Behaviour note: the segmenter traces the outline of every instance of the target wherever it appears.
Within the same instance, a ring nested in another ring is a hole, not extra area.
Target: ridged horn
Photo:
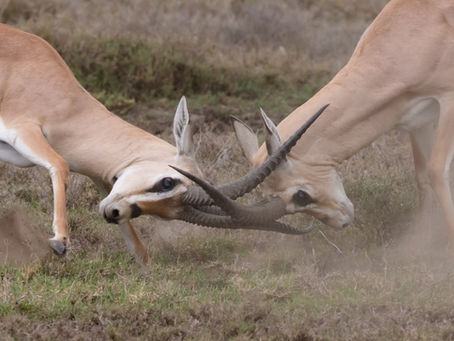
[[[222,216],[201,211],[196,208],[187,205],[180,214],[178,219],[197,225],[215,228],[236,229],[246,229],[253,230],[272,231],[287,234],[297,235],[306,234],[312,231],[314,227],[314,218],[311,224],[305,228],[297,228],[287,224],[272,220],[262,224],[242,225],[237,221],[228,216]]]
[[[257,168],[251,171],[244,176],[232,182],[216,187],[223,195],[231,199],[236,199],[251,191],[261,183],[272,171],[276,169],[290,151],[296,144],[301,137],[330,104],[327,104],[320,109],[293,134],[287,141],[282,144],[280,148],[261,165]],[[186,192],[182,196],[182,202],[195,207],[211,205],[214,203],[213,199],[198,186],[190,186]]]
[[[238,204],[233,200],[224,195],[221,191],[214,186],[190,173],[171,165],[170,167],[187,177],[198,185],[212,198],[215,205],[219,207],[237,223],[237,225],[261,225],[281,217],[286,213],[286,204],[281,198],[275,197],[259,205],[245,206]]]

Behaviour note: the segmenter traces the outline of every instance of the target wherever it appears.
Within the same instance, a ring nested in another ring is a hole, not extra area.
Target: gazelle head
[[[350,224],[354,215],[353,205],[346,195],[339,175],[333,167],[324,165],[314,165],[304,160],[304,156],[290,153],[275,171],[264,181],[263,186],[265,193],[281,198],[286,203],[286,213],[291,214],[301,212],[308,213],[328,225],[337,228],[343,228]],[[261,113],[265,128],[265,146],[259,149],[257,137],[247,125],[236,118],[232,119],[235,132],[243,152],[253,168],[258,167],[264,160],[266,151],[271,156],[282,143],[277,127],[261,109]]]
[[[115,174],[112,180],[112,189],[108,196],[100,203],[100,211],[108,222],[123,223],[142,214],[151,214],[170,219],[176,218],[181,210],[181,196],[192,182],[167,165],[172,164],[195,173],[200,173],[193,157],[193,144],[186,99],[182,97],[175,113],[173,125],[173,132],[176,144],[176,148],[164,141],[152,135],[147,135],[147,144],[143,147],[150,149],[146,151],[139,151],[131,164]]]
[[[119,173],[110,194],[101,202],[100,209],[107,221],[122,224],[142,214],[151,214],[170,219],[179,219],[196,224],[221,228],[242,228],[268,230],[293,234],[307,233],[310,229],[298,229],[275,220],[286,213],[283,201],[279,198],[273,198],[265,203],[250,207],[238,205],[233,200],[249,192],[264,180],[282,161],[306,130],[325,109],[320,110],[291,137],[264,163],[244,176],[230,183],[217,187],[210,185],[192,173],[200,173],[192,158],[192,139],[190,133],[189,116],[185,99],[182,98],[176,112],[174,122],[174,134],[176,142],[176,149],[163,141],[149,135],[156,140],[154,145],[159,145],[159,153],[144,159],[137,159]]]

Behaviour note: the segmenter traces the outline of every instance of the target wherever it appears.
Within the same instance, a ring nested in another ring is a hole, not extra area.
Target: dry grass
[[[62,54],[84,86],[110,107],[126,106],[159,98],[176,99],[183,94],[202,96],[200,101],[213,103],[212,97],[236,105],[235,98],[245,98],[286,112],[303,101],[330,76],[344,64],[365,27],[386,2],[385,0],[363,1],[327,0],[320,2],[290,0],[277,2],[270,0],[257,1],[225,0],[210,1],[200,0],[188,2],[174,1],[148,1],[136,0],[124,2],[104,1],[87,1],[74,3],[58,0],[32,1],[28,0],[2,1],[7,4],[2,11],[3,21],[44,37]],[[351,15],[354,8],[358,15]],[[275,96],[273,101],[266,99]],[[242,107],[250,106],[243,102]]]
[[[357,217],[354,225],[345,231],[337,232],[319,226],[325,236],[317,232],[300,238],[253,231],[219,231],[145,217],[136,219],[136,226],[149,248],[152,261],[148,273],[143,273],[127,253],[117,229],[104,222],[97,212],[99,197],[91,183],[84,177],[72,176],[68,192],[68,208],[73,244],[71,252],[62,259],[49,254],[43,262],[22,267],[0,266],[0,339],[150,339],[241,340],[256,339],[295,340],[438,340],[454,338],[452,256],[447,250],[445,231],[437,218],[437,208],[425,216],[415,215],[416,195],[408,141],[404,135],[393,132],[364,149],[340,167],[348,195],[356,205]],[[258,127],[252,107],[259,101],[266,101],[266,108],[277,121],[318,87],[320,79],[332,74],[345,62],[361,32],[384,4],[385,0],[255,1],[141,1],[115,2],[106,0],[77,2],[16,0],[0,6],[2,20],[45,36],[62,52],[81,79],[114,103],[128,106],[131,99],[137,103],[132,110],[122,112],[125,119],[172,142],[170,128],[176,94],[155,96],[151,102],[137,96],[133,77],[124,82],[117,65],[134,60],[139,70],[148,65],[141,59],[129,59],[138,51],[143,51],[155,61],[168,62],[176,52],[193,73],[179,80],[177,90],[190,89],[189,105],[196,130],[197,157],[208,178],[219,184],[246,171],[246,166],[226,119],[232,112]],[[20,205],[49,236],[52,215],[51,184],[45,171],[38,169],[22,170],[2,164],[0,168],[0,206],[3,213]],[[116,88],[110,83],[104,88],[90,77],[93,71],[116,76],[125,89]],[[230,90],[209,91],[193,89],[195,78],[213,85],[228,84]],[[161,90],[172,83],[161,75],[153,84]],[[231,85],[236,74],[245,74],[241,85]],[[271,88],[264,84],[274,82],[270,70],[282,75]],[[235,96],[228,91],[249,91],[249,97]],[[295,224],[307,223],[306,217],[288,218]],[[290,93],[282,100],[280,86]],[[313,82],[304,89],[301,82],[308,79]],[[125,37],[138,45],[124,45]],[[268,100],[258,96],[266,88]],[[167,63],[169,72],[178,64]],[[120,44],[116,52],[105,51]],[[317,79],[308,76],[316,72]]]
[[[308,62],[328,61],[333,71],[343,64],[366,26],[375,16],[387,1],[383,0],[361,0],[349,1],[339,0],[305,1],[289,0],[277,2],[270,0],[254,1],[232,0],[217,0],[213,1],[197,0],[189,2],[156,0],[152,1],[134,0],[125,2],[99,1],[88,1],[73,3],[60,0],[47,0],[38,2],[26,0],[9,1],[3,12],[4,20],[33,31],[47,31],[65,40],[68,36],[86,34],[96,37],[116,38],[125,36],[166,43],[177,42],[197,48],[198,54],[216,63],[238,66],[261,66],[274,65],[281,67],[286,63],[297,61]]]
[[[97,197],[91,184],[81,177],[72,178],[69,190],[69,213],[73,242],[72,251],[63,259],[49,255],[44,262],[20,268],[2,267],[0,330],[14,338],[30,338],[111,339],[119,338],[156,339],[286,339],[290,340],[335,339],[355,340],[370,339],[450,339],[454,334],[452,308],[454,289],[452,285],[453,263],[446,247],[443,230],[430,220],[438,236],[418,229],[413,218],[415,201],[414,185],[408,174],[411,170],[407,140],[396,132],[381,139],[344,164],[341,171],[347,183],[347,191],[357,206],[358,219],[352,227],[342,232],[321,228],[325,235],[341,250],[342,255],[317,232],[302,238],[250,231],[221,231],[196,227],[177,222],[167,222],[148,217],[136,219],[136,226],[149,247],[151,262],[149,272],[144,275],[127,253],[117,229],[103,222],[96,211]],[[221,182],[246,170],[243,159],[226,126],[200,123],[195,141],[211,141],[210,145],[200,143],[197,156],[211,181]],[[43,170],[22,171],[3,165],[1,178],[3,190],[7,179],[11,189],[2,198],[2,203],[14,201],[27,209],[49,231],[51,221],[50,184]],[[306,220],[294,216],[291,221],[299,225]],[[171,135],[168,128],[161,133],[167,138]]]

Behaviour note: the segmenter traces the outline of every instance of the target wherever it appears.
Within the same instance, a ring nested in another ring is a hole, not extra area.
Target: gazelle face
[[[142,214],[150,214],[170,219],[176,218],[182,207],[180,198],[190,184],[189,180],[168,166],[170,164],[195,173],[200,173],[192,157],[192,140],[189,123],[189,116],[185,99],[183,96],[176,112],[174,122],[174,134],[176,142],[176,149],[162,140],[156,139],[156,145],[152,148],[156,151],[143,160],[135,162],[115,175],[111,192],[100,204],[100,211],[108,222],[123,223]]]
[[[180,164],[174,160],[168,160],[168,162],[160,162],[146,161],[130,166],[120,173],[109,195],[100,203],[100,209],[107,221],[118,223],[122,223],[143,214],[157,215],[163,218],[174,219],[182,208],[179,198],[185,192],[190,183],[190,181],[166,165],[169,164]],[[194,171],[192,167],[179,165],[183,168]]]
[[[321,171],[319,168],[316,175],[298,160],[289,157],[285,166],[275,171],[263,184],[264,190],[267,194],[281,197],[286,202],[286,211],[290,214],[301,212],[309,214],[315,217],[324,223],[335,228],[343,228],[347,226],[352,222],[354,214],[353,205],[347,197],[345,193],[344,188],[339,176],[335,170],[331,168]]]
[[[280,197],[286,204],[286,212],[290,214],[301,212],[310,214],[329,226],[337,228],[344,228],[352,222],[354,215],[353,205],[347,197],[339,175],[332,167],[321,165],[314,166],[306,163],[302,159],[295,157],[290,153],[285,161],[263,182],[263,187],[266,194]],[[258,167],[264,160],[264,150],[259,151],[257,138],[250,128],[236,118],[233,122],[235,131],[241,147],[246,157],[254,168]],[[275,152],[281,145],[281,139],[275,125],[262,110],[262,116],[266,130],[266,149],[269,155]]]

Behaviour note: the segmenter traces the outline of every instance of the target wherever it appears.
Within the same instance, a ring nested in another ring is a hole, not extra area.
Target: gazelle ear
[[[185,97],[183,96],[180,101],[177,108],[174,119],[173,128],[173,132],[175,139],[177,150],[178,155],[192,156],[193,145],[191,129],[189,119],[189,114]]]
[[[272,155],[273,153],[277,151],[282,144],[280,135],[279,134],[276,126],[263,110],[264,109],[260,108],[260,112],[265,126],[265,138],[268,155]]]
[[[231,120],[237,139],[244,154],[248,161],[252,164],[253,157],[257,152],[259,148],[258,145],[258,140],[256,135],[251,128],[239,119],[231,115]]]

